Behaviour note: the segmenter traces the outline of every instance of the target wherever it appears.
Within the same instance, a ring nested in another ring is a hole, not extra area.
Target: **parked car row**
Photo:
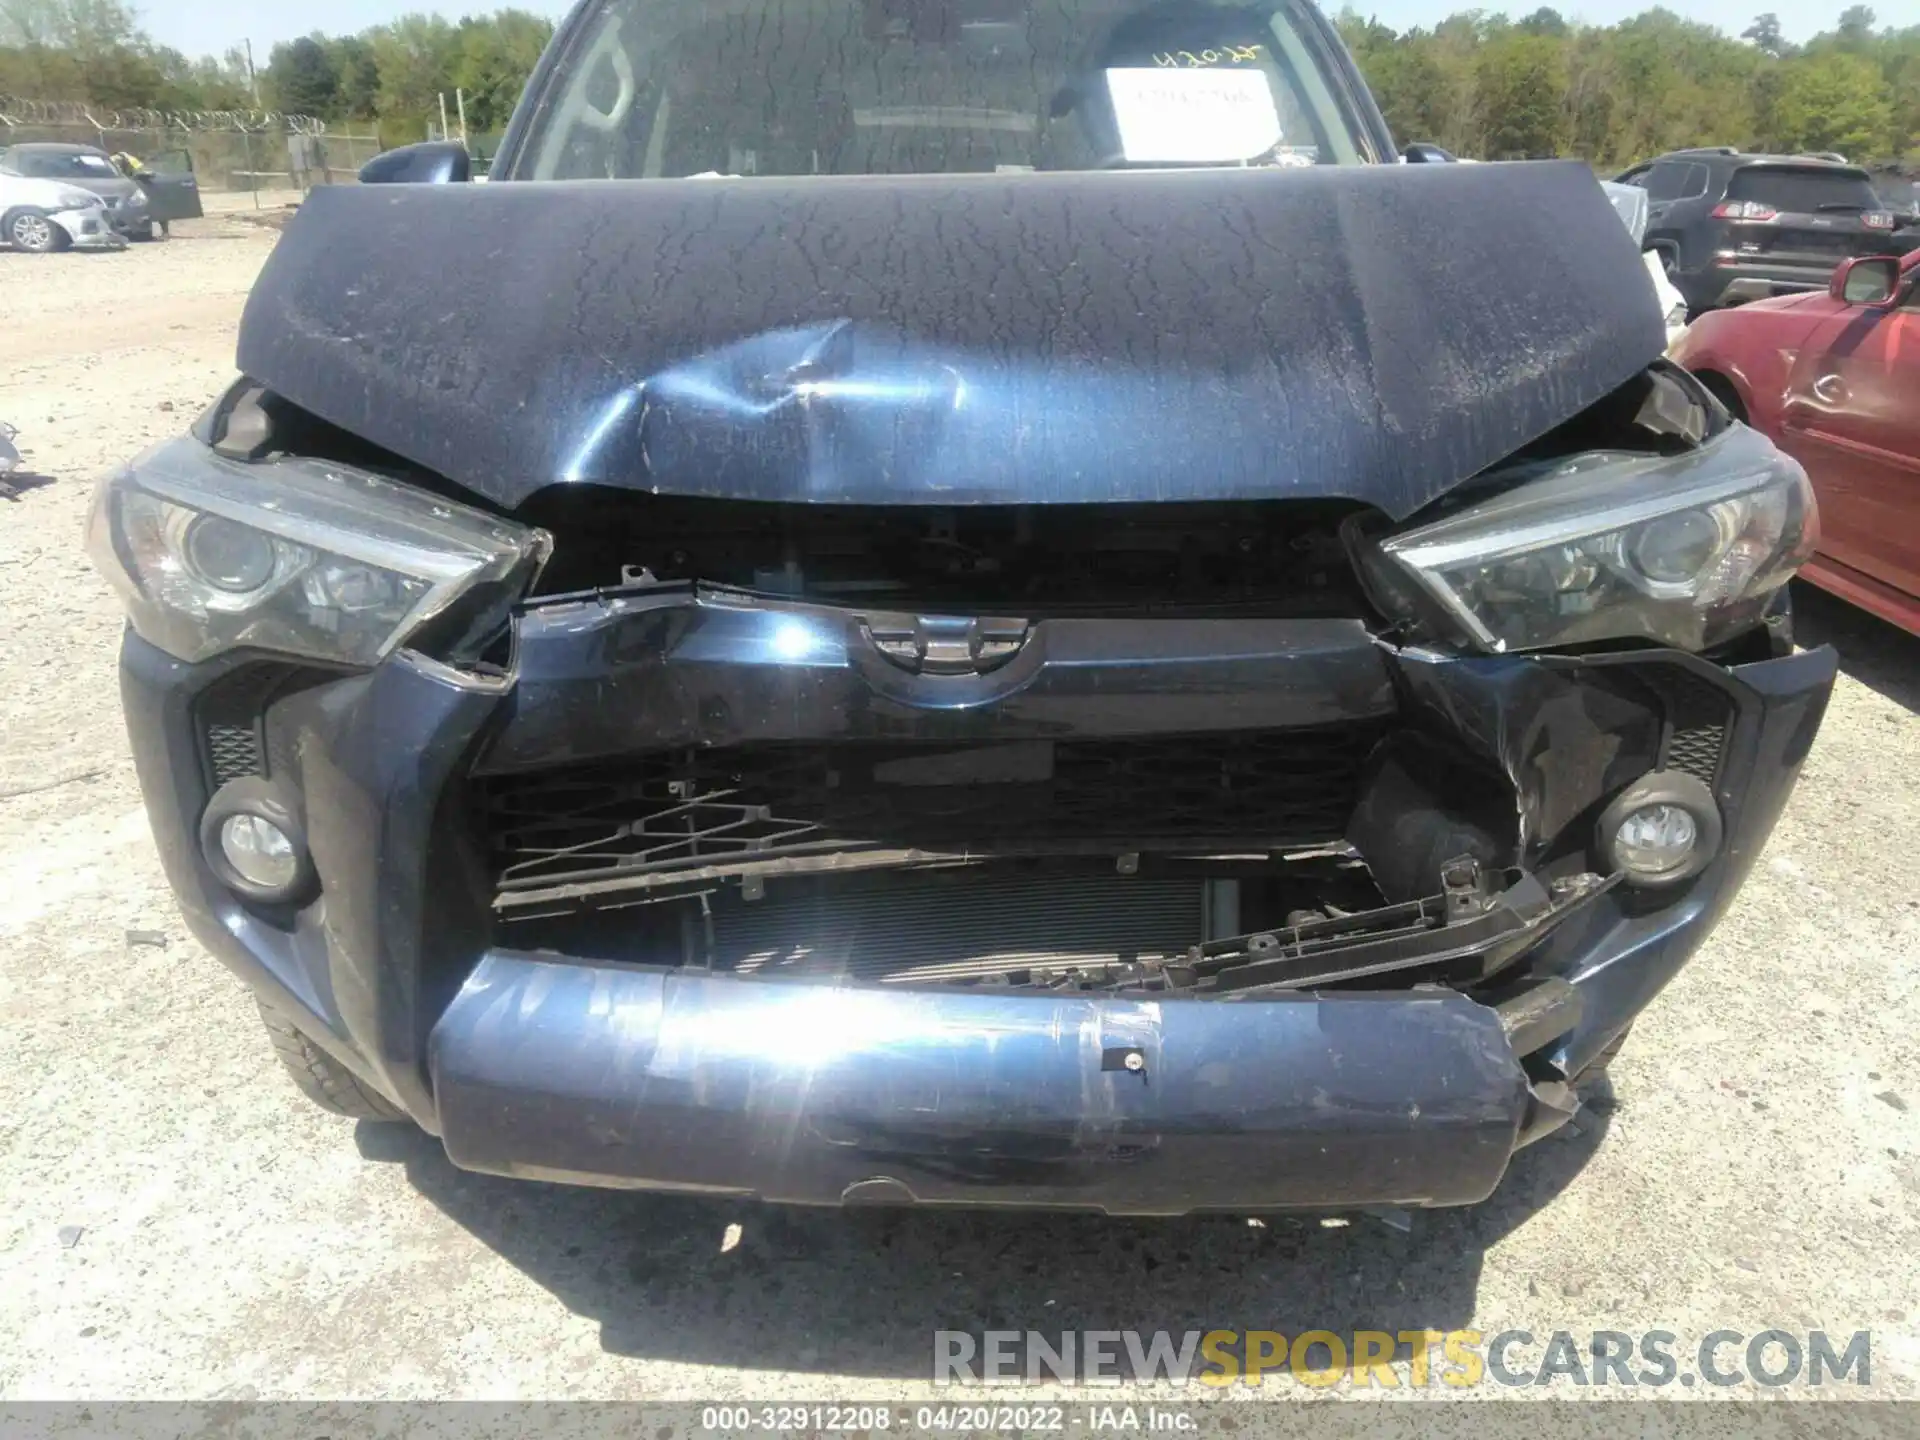
[[[131,155],[110,156],[98,147],[55,143],[24,143],[0,148],[0,242],[17,250],[43,253],[71,248],[96,249],[116,248],[129,240],[150,241],[174,220],[200,217],[203,212],[190,157],[186,151],[169,151],[146,162]]]

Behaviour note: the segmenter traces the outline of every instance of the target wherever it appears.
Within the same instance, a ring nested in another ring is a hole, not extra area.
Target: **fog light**
[[[213,797],[200,823],[200,838],[207,863],[224,885],[246,898],[274,905],[304,901],[313,888],[314,876],[299,817],[282,788],[260,777],[248,777],[225,784]]]
[[[299,863],[292,839],[268,818],[251,814],[231,815],[221,823],[218,842],[225,859],[242,878],[261,889],[280,890],[291,884],[298,877]]]
[[[1691,856],[1698,838],[1698,828],[1688,810],[1669,804],[1654,804],[1635,809],[1622,823],[1616,836],[1616,849],[1623,864],[1629,869],[1655,875],[1678,868]]]
[[[1676,772],[1654,772],[1626,787],[1603,812],[1598,827],[1598,846],[1609,869],[1621,872],[1628,883],[1645,886],[1670,885],[1698,873],[1715,857],[1721,840],[1721,819],[1709,788],[1695,777]]]

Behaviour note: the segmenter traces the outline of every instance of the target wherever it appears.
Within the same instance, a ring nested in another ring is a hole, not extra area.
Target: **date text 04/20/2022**
[[[1071,1406],[1047,1403],[927,1405],[897,1409],[883,1405],[729,1405],[703,1407],[700,1417],[701,1430],[722,1432],[845,1431],[871,1432],[893,1430],[945,1433],[975,1433],[983,1431],[1036,1432],[1056,1431],[1190,1433],[1199,1429],[1198,1421],[1187,1409],[1158,1405],[1091,1404]]]

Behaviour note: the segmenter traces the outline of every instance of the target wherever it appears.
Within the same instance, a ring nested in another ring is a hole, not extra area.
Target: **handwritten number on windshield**
[[[1222,64],[1241,64],[1258,63],[1262,46],[1257,45],[1227,46],[1216,49],[1211,48],[1198,52],[1158,52],[1153,55],[1155,65],[1162,68],[1201,68]]]

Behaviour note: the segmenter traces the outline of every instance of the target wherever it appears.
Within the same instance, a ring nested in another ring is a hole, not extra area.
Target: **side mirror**
[[[1893,299],[1900,282],[1900,258],[1893,256],[1850,257],[1835,268],[1829,289],[1830,297],[1851,306],[1875,307],[1885,305]]]
[[[410,183],[439,184],[467,182],[471,177],[471,161],[465,146],[453,141],[428,141],[386,151],[374,157],[361,167],[357,177],[364,184]]]
[[[1457,157],[1447,150],[1435,144],[1424,142],[1415,142],[1407,145],[1402,153],[1406,163],[1457,163]]]

